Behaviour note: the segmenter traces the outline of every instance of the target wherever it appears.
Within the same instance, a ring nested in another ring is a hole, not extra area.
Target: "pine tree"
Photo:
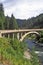
[[[4,23],[5,19],[4,12],[3,5],[4,4],[0,3],[0,29],[4,29]]]
[[[14,17],[12,13],[10,20],[9,27],[9,29],[17,29],[18,27],[15,17]]]
[[[5,23],[4,26],[5,24],[5,29],[9,29],[9,23],[10,19],[7,15],[5,19]]]

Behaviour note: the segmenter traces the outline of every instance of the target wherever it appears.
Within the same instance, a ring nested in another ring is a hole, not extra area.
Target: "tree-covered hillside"
[[[20,28],[43,28],[43,14],[38,15],[40,16],[33,17],[26,20],[22,20],[22,22],[20,19],[18,20],[17,21]],[[20,23],[21,21],[22,23],[23,24]],[[19,22],[18,23],[18,21],[19,21]]]

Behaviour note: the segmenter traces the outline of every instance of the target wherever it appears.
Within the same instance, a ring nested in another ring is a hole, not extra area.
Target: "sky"
[[[15,18],[19,19],[17,18],[22,19],[27,19],[33,17],[35,17],[40,14],[43,13],[43,0],[0,0],[0,3],[3,3],[5,16],[8,16],[6,15],[11,16],[12,13],[15,17]]]

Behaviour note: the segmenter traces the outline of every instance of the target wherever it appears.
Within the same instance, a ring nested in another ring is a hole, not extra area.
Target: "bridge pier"
[[[13,41],[14,39],[14,32],[13,34]]]
[[[0,37],[1,39],[2,35],[0,32]]]
[[[20,37],[21,35],[21,39],[22,37],[23,33],[21,33]]]
[[[8,40],[10,38],[10,34],[8,34]]]
[[[5,37],[4,33],[3,36],[4,37]]]
[[[17,38],[19,41],[19,33],[17,33]]]

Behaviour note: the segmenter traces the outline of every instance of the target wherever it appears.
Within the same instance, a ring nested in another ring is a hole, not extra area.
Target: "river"
[[[36,44],[34,40],[26,39],[25,40],[25,41],[29,49],[32,50],[34,48],[35,48],[35,52],[38,56],[41,63],[41,65],[43,65],[43,46],[40,46]]]

